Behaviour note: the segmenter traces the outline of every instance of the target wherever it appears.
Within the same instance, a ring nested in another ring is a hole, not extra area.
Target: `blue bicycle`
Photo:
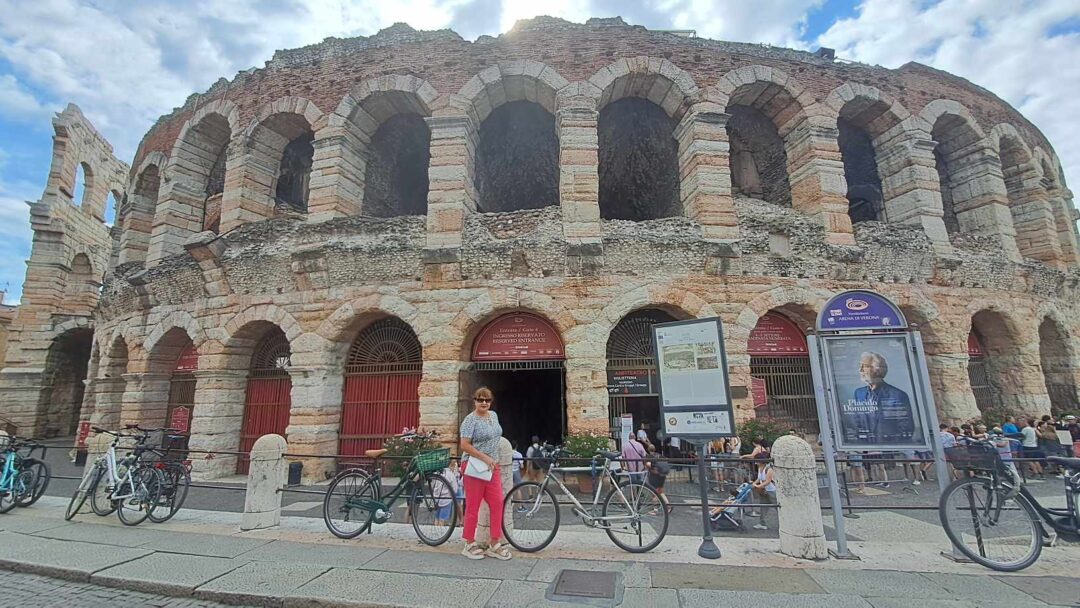
[[[30,506],[43,495],[51,479],[51,473],[47,464],[44,460],[45,447],[38,443],[19,439],[13,436],[0,436],[0,461],[0,513],[7,513],[17,506],[22,507]],[[34,458],[33,453],[37,450],[41,450],[41,458]]]

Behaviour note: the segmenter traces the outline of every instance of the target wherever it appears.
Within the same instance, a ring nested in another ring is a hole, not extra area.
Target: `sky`
[[[591,17],[620,16],[628,23],[655,29],[694,29],[699,37],[812,50],[822,45],[836,49],[838,58],[893,68],[914,60],[961,76],[996,93],[1019,110],[1047,135],[1064,164],[1067,182],[1080,181],[1080,103],[1080,2],[1073,0],[599,0],[550,0],[540,3],[511,0],[190,0],[182,3],[168,0],[0,0],[0,289],[7,292],[6,303],[18,302],[32,239],[27,202],[41,198],[51,156],[51,117],[69,102],[75,102],[112,144],[119,159],[130,163],[140,140],[159,116],[182,104],[189,94],[206,90],[214,81],[268,61],[275,51],[316,43],[325,38],[370,35],[399,21],[418,29],[452,28],[467,40],[508,31],[517,20],[545,14],[580,23]]]

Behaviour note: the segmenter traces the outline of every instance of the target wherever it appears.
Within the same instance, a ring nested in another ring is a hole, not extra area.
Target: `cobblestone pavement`
[[[224,608],[223,604],[189,598],[171,597],[113,588],[25,573],[4,572],[4,590],[0,597],[0,607],[49,608],[60,606],[67,608],[140,608],[144,607],[161,608]]]

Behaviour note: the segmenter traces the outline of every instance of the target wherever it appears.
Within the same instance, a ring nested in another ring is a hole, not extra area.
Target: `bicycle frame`
[[[12,449],[5,450],[2,472],[0,470],[0,491],[8,492],[13,491],[15,481],[18,475],[18,470],[15,465],[15,461],[17,458],[16,451]]]
[[[575,511],[587,526],[603,529],[609,527],[611,523],[616,521],[631,520],[635,518],[636,508],[630,502],[615,479],[615,473],[610,467],[610,461],[605,461],[603,468],[604,472],[594,490],[592,503],[587,507],[583,505],[557,476],[555,472],[568,473],[593,473],[593,467],[557,467],[554,463],[549,469],[534,504],[528,514],[533,515],[540,505],[543,495],[542,491],[551,480],[558,486],[562,493],[572,502]],[[598,507],[605,481],[610,481],[631,515],[596,515],[595,510]]]
[[[388,492],[385,496],[381,494],[382,480],[381,467],[378,466],[378,458],[374,470],[369,475],[369,480],[379,489],[379,507],[375,509],[374,522],[381,524],[387,521],[394,505],[399,498],[411,491],[414,482],[413,477],[424,476],[416,469],[415,464],[411,462],[406,472],[399,480],[393,489]],[[363,508],[371,505],[351,505]]]
[[[95,468],[102,468],[102,460],[104,460],[104,468],[107,478],[102,480],[107,482],[107,487],[112,487],[109,491],[109,500],[113,501],[120,500],[134,496],[135,488],[132,482],[131,467],[127,467],[122,478],[118,473],[118,465],[116,455],[116,448],[119,438],[116,439],[107,449],[104,454],[95,460]],[[126,482],[130,491],[126,494],[119,495],[114,492]]]
[[[1065,509],[1060,509],[1045,507],[1009,469],[1003,469],[1008,472],[1005,476],[998,472],[991,472],[989,478],[993,487],[1005,487],[1010,489],[1010,496],[1017,494],[1022,495],[1032,506],[1040,518],[1044,522],[1057,532],[1076,535],[1080,535],[1080,521],[1075,520],[1075,509],[1078,492],[1072,490],[1067,483],[1065,488],[1066,504]],[[996,504],[995,513],[991,521],[995,521],[1000,516],[1001,504]],[[1044,537],[1048,536],[1044,528],[1042,532]]]

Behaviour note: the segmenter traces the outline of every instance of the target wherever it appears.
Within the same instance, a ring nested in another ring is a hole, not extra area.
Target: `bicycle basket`
[[[945,448],[946,460],[958,470],[989,471],[998,471],[1001,467],[1000,457],[996,449],[992,445],[976,443]]]
[[[450,461],[450,452],[449,448],[442,448],[418,454],[415,458],[416,468],[423,473],[431,473],[440,472],[448,466]]]

